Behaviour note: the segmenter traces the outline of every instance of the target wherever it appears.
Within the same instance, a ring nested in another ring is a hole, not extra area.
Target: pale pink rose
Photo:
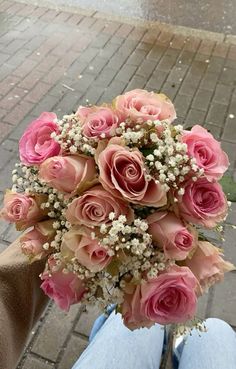
[[[157,94],[153,92],[149,92],[145,90],[139,89],[135,89],[117,97],[114,101],[114,107],[128,118],[130,118],[134,121],[138,119],[142,121],[166,120],[170,123],[176,119],[176,114],[174,106],[170,100],[163,94]]]
[[[85,118],[83,122],[82,129],[83,134],[88,138],[109,138],[115,135],[116,129],[121,121],[118,112],[108,107],[94,107],[91,111]]]
[[[229,165],[228,155],[222,150],[219,142],[215,140],[213,136],[204,128],[196,124],[190,131],[184,131],[182,138],[182,142],[187,144],[188,155],[196,159],[196,162],[199,167],[204,169],[204,175],[210,180],[219,180],[227,169]]]
[[[62,245],[62,253],[71,257],[76,257],[80,264],[84,266],[92,272],[96,272],[100,271],[106,267],[110,262],[112,258],[108,255],[108,249],[98,244],[98,240],[91,238],[91,230],[77,226],[74,226],[64,235]]]
[[[39,259],[43,258],[47,254],[45,250],[43,249],[43,245],[46,241],[46,237],[42,235],[38,230],[33,229],[22,236],[20,240],[21,244],[21,249],[24,254],[30,257],[34,257],[38,256],[38,260]]]
[[[223,254],[221,250],[210,243],[206,241],[199,241],[198,246],[192,257],[186,259],[185,264],[188,266],[199,281],[201,286],[203,290],[207,290],[211,286],[217,282],[222,281],[224,277],[224,273],[230,271],[235,270],[235,266],[231,263],[224,260],[221,256]]]
[[[7,221],[11,223],[16,223],[19,229],[32,225],[43,218],[44,214],[40,208],[40,202],[36,201],[36,197],[32,197],[27,195],[23,193],[18,193],[7,191],[4,197],[4,205],[3,209],[1,209],[0,213],[0,217]]]
[[[24,133],[19,142],[19,148],[20,158],[22,162],[26,165],[36,165],[42,163],[46,159],[53,156],[58,155],[60,151],[60,145],[50,136],[54,132],[59,133],[58,126],[56,122],[57,117],[54,113],[44,112],[35,120],[30,124]]]
[[[102,151],[98,157],[98,163],[100,174],[100,181],[105,189],[111,192],[114,196],[124,198],[125,200],[147,206],[159,207],[165,205],[167,201],[166,194],[160,184],[156,183],[154,179],[148,181],[145,176],[145,167],[143,157],[139,150],[135,150],[131,151],[126,147],[114,144],[110,144]]]
[[[76,115],[83,123],[85,119],[86,119],[89,114],[91,114],[94,108],[95,107],[85,106],[87,107],[81,106],[80,105],[77,111],[76,110]]]
[[[220,222],[224,220],[227,214],[228,207],[227,204],[227,200],[220,184],[216,183],[209,182],[206,178],[199,178],[195,182],[190,180],[186,183],[184,187],[185,191],[184,195],[178,198],[178,207],[180,214],[183,218],[189,222],[197,224],[202,225],[207,228],[212,228],[216,226]]]
[[[155,323],[163,324],[163,325],[175,323],[183,323],[194,316],[196,310],[197,298],[196,293],[199,287],[198,281],[189,268],[173,265],[166,271],[156,277],[136,286],[135,291],[130,294],[130,290],[124,297],[124,302],[122,308],[122,314],[124,318],[124,322],[126,326],[132,329],[142,326],[149,326]]]
[[[131,223],[134,219],[134,215],[133,211],[129,205],[125,202],[120,199],[114,198],[111,193],[103,189],[102,185],[98,185],[85,192],[79,197],[74,199],[69,205],[65,215],[68,221],[72,224],[81,224],[90,227],[99,226],[103,224],[110,225],[112,221],[109,217],[109,213],[114,213],[114,219],[118,219],[119,215],[125,215],[127,218],[127,223]]]
[[[55,229],[53,228],[53,224],[54,220],[47,220],[36,224],[32,230],[26,233],[21,236],[20,241],[21,248],[22,252],[30,258],[31,262],[36,260],[40,260],[48,254],[48,251],[44,250],[43,247],[44,243],[52,241],[55,234]]]
[[[83,155],[76,155],[74,156],[56,156],[48,159],[40,165],[39,178],[46,182],[50,186],[58,190],[66,193],[70,193],[76,190],[78,186],[91,181],[95,178],[96,172],[95,166],[95,162],[93,158]]]
[[[188,230],[180,219],[176,217],[175,213],[163,212],[156,212],[147,217],[147,221],[149,225],[148,231],[152,236],[153,241],[157,243],[157,245],[164,249],[164,253],[167,258],[178,260],[182,260],[186,258],[189,253],[195,246],[195,238],[193,234]]]
[[[41,278],[43,281],[40,287],[41,287],[45,294],[55,301],[56,304],[62,309],[69,312],[70,305],[80,302],[86,290],[84,283],[72,272],[67,273],[63,273],[61,269],[58,271],[53,273],[45,271],[45,272],[41,274]]]

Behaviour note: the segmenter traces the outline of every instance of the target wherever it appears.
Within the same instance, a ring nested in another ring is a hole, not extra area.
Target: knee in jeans
[[[206,320],[206,324],[207,330],[213,331],[211,330],[217,331],[228,330],[232,330],[232,329],[228,323],[223,320],[222,320],[218,318],[209,318]]]

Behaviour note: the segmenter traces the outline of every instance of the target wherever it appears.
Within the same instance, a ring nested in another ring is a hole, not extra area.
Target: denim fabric
[[[107,315],[101,316],[96,321],[90,337],[91,341],[89,345],[75,364],[72,369],[159,369],[164,343],[164,328],[157,324],[150,329],[144,328],[135,331],[131,331],[124,326],[120,314],[115,314],[113,311],[107,319]],[[200,334],[196,331],[193,331],[191,336],[187,337],[186,341],[178,346],[175,357],[175,365],[179,369],[236,369],[236,335],[232,328],[226,323],[218,319],[210,318],[206,323],[209,332]],[[176,359],[179,358],[179,364]]]

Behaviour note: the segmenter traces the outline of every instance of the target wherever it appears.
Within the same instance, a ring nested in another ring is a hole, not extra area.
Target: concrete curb
[[[180,34],[184,36],[188,37],[192,36],[197,38],[210,40],[218,42],[223,42],[236,45],[236,35],[228,35],[223,33],[213,32],[205,30],[201,30],[184,26],[174,25],[169,24],[158,21],[151,21],[145,20],[138,18],[132,18],[120,16],[116,16],[109,13],[100,12],[93,10],[89,10],[78,7],[59,5],[53,5],[50,1],[46,0],[37,1],[25,0],[15,0],[16,2],[26,4],[34,5],[40,7],[47,7],[48,9],[52,9],[74,13],[80,14],[86,16],[92,17],[100,19],[105,19],[109,21],[115,21],[130,24],[139,27],[147,28],[152,29],[158,29],[159,31],[170,32],[176,34]]]

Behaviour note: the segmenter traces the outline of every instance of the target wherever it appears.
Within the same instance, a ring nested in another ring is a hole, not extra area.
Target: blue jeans
[[[150,329],[144,328],[135,331],[131,331],[124,326],[120,314],[115,315],[113,312],[107,320],[101,318],[97,323],[102,325],[95,335],[93,331],[93,337],[89,345],[74,365],[72,369],[158,369],[160,365],[164,339],[164,331],[163,327],[157,324]],[[236,369],[236,335],[232,328],[225,322],[215,318],[207,319],[206,325],[208,329],[208,333],[202,333],[200,337],[198,331],[193,331],[191,336],[187,337],[186,344],[182,345],[181,350],[177,353],[179,357],[178,369]]]

